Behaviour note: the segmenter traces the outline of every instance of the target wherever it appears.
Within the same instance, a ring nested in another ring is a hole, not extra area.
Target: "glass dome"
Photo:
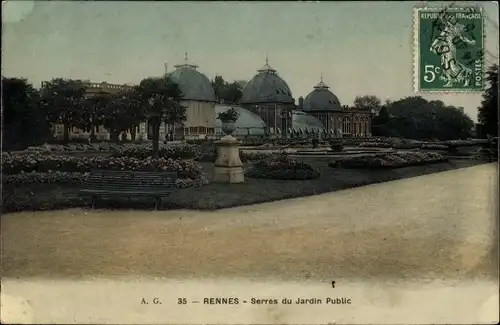
[[[325,132],[325,128],[322,122],[316,118],[302,111],[294,110],[292,112],[292,130],[296,133],[302,134],[307,133],[321,133]]]
[[[266,125],[262,119],[257,115],[247,110],[237,106],[233,106],[216,104],[215,107],[215,116],[232,108],[239,112],[239,117],[235,124],[236,130],[234,133],[235,136],[249,136],[254,135],[261,136],[265,135],[265,129]],[[215,131],[217,135],[223,135],[223,132],[221,128],[222,124],[220,120],[216,118],[215,125]]]

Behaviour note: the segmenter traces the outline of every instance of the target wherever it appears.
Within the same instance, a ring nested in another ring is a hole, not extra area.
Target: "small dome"
[[[315,117],[310,115],[305,112],[297,110],[292,110],[292,129],[297,130],[295,131],[308,129],[307,130],[321,131],[325,129],[324,125],[320,120]]]
[[[305,111],[314,110],[341,110],[342,108],[339,100],[336,95],[331,92],[328,87],[322,80],[315,86],[313,91],[306,96],[303,103],[303,108]]]
[[[216,102],[216,98],[214,90],[210,81],[205,75],[196,70],[197,66],[195,65],[187,64],[187,57],[186,59],[186,63],[182,65],[175,65],[176,70],[166,75],[178,84],[183,94],[183,99],[211,102]]]
[[[276,103],[293,104],[294,102],[290,88],[287,84],[268,63],[266,58],[266,63],[263,68],[259,69],[257,74],[249,81],[243,90],[241,102],[242,104],[265,103]]]
[[[233,108],[240,114],[238,120],[236,120],[235,125],[236,129],[235,134],[236,136],[257,135],[264,135],[265,133],[266,124],[264,122],[259,116],[255,114],[250,111],[237,106],[233,106],[216,104],[215,107],[215,112],[216,116],[221,113]],[[215,122],[216,133],[222,133],[222,122],[218,119],[216,119]]]

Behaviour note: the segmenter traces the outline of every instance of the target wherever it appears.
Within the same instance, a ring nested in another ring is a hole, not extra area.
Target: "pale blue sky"
[[[318,82],[322,72],[325,81],[343,104],[351,104],[356,95],[373,94],[384,100],[414,95],[412,84],[412,7],[426,2],[223,2],[109,2],[9,1],[2,3],[2,76],[27,78],[38,87],[41,81],[58,77],[133,84],[148,76],[161,76],[164,72],[164,63],[168,62],[169,70],[184,60],[184,52],[188,51],[189,61],[199,65],[199,70],[212,79],[217,73],[229,80],[240,79],[249,80],[264,63],[267,51],[270,65],[274,67],[291,88],[294,98],[307,95]],[[448,104],[465,107],[465,112],[475,121],[481,94],[436,94],[423,96],[429,99],[439,99]],[[482,4],[493,23],[486,21],[486,48],[498,58],[498,6],[492,2],[476,2]],[[492,63],[495,59],[488,54],[486,59]],[[441,6],[441,2],[431,2],[432,6]]]

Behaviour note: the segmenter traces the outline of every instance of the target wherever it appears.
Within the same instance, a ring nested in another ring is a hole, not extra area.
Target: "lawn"
[[[312,195],[346,189],[371,184],[435,173],[455,169],[481,164],[482,162],[475,160],[458,160],[453,159],[447,162],[418,166],[382,170],[348,169],[327,167],[332,158],[312,157],[300,158],[321,172],[321,176],[315,179],[299,181],[259,179],[246,178],[244,184],[222,184],[212,183],[204,187],[179,189],[172,195],[164,200],[163,209],[182,208],[187,209],[212,210]],[[3,190],[3,213],[10,212],[32,210],[45,210],[89,206],[89,200],[78,197],[78,187],[74,185],[54,184],[38,184],[36,185],[4,185]],[[140,201],[133,199],[106,200],[99,203],[96,208],[152,209],[154,205],[154,199]],[[201,163],[208,178],[212,179],[213,169],[213,163]]]

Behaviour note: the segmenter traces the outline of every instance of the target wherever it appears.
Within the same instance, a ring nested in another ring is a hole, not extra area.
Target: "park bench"
[[[130,199],[132,197],[151,197],[156,199],[155,210],[162,203],[161,199],[170,195],[177,186],[176,183],[177,177],[177,173],[173,172],[149,172],[127,171],[103,170],[91,170],[89,177],[83,184],[80,195],[92,198],[92,208],[94,208],[97,199],[101,197],[125,197]]]

